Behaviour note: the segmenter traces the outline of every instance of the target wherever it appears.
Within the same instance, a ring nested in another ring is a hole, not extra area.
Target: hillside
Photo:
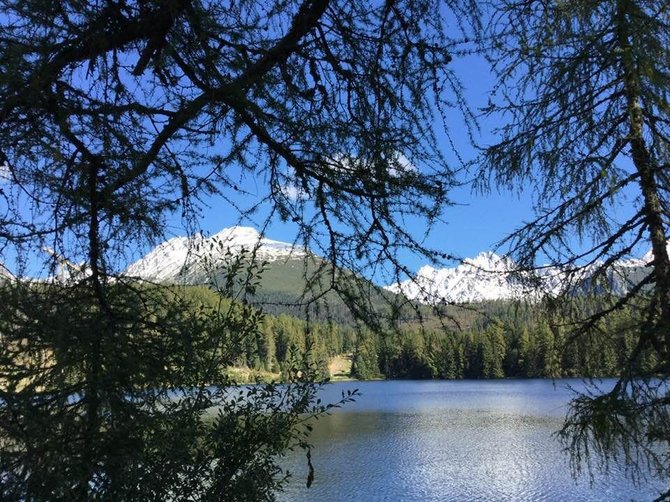
[[[240,294],[246,282],[254,284],[253,291],[246,295],[246,299],[272,314],[287,314],[300,318],[310,318],[323,321],[328,320],[347,325],[355,324],[350,308],[342,297],[365,298],[369,309],[382,316],[391,310],[390,304],[394,303],[396,295],[381,288],[347,271],[332,271],[329,263],[308,250],[287,243],[264,238],[255,229],[247,227],[230,227],[208,238],[199,234],[192,237],[175,237],[157,246],[142,258],[129,266],[126,271],[126,275],[159,284],[208,285],[215,288],[228,289],[234,295]],[[252,278],[247,277],[247,265],[253,260],[254,264]]]
[[[570,342],[570,331],[547,322],[545,307],[537,294],[529,293],[526,279],[515,272],[513,261],[488,252],[448,269],[421,268],[417,278],[383,289],[347,271],[331,272],[328,262],[306,249],[261,237],[253,228],[233,227],[208,238],[201,235],[174,238],[160,245],[128,268],[127,275],[162,285],[181,284],[213,305],[216,288],[239,298],[245,282],[252,285],[252,292],[243,299],[262,308],[266,315],[261,335],[240,345],[236,367],[246,375],[277,374],[287,368],[296,354],[305,354],[323,377],[333,372],[343,377],[342,368],[350,364],[350,374],[358,378],[478,378],[613,375],[627,356],[632,335],[627,328],[634,311],[621,312],[603,327],[603,334]],[[631,260],[614,264],[605,280],[623,292],[647,273],[646,260]],[[569,277],[575,292],[591,292],[572,304],[586,313],[612,300],[599,295],[588,270]],[[390,315],[398,304],[396,330],[385,330],[383,325],[363,327],[354,320],[374,310],[376,316]],[[567,272],[556,269],[542,271],[541,284],[560,292]],[[367,302],[367,312],[353,312],[343,297],[352,300],[351,305]],[[254,255],[258,264],[250,276],[246,272]]]
[[[415,327],[421,323],[431,329],[461,329],[479,325],[487,316],[496,315],[511,307],[509,301],[535,303],[545,292],[552,296],[568,291],[574,295],[590,295],[608,288],[616,294],[622,294],[649,274],[648,262],[654,257],[649,254],[640,259],[622,260],[611,265],[604,276],[594,277],[597,264],[576,272],[556,267],[546,267],[534,274],[516,271],[516,264],[508,258],[486,251],[471,259],[465,259],[455,267],[438,269],[428,266],[422,267],[415,276],[402,282],[381,288],[347,271],[338,271],[333,275],[328,262],[304,247],[263,237],[254,228],[238,226],[224,229],[209,238],[200,234],[190,237],[175,237],[157,246],[145,256],[128,267],[126,274],[147,281],[163,284],[207,285],[239,294],[247,280],[246,267],[254,257],[256,275],[252,275],[253,291],[245,298],[273,315],[283,314],[322,321],[328,320],[350,326],[356,325],[351,308],[363,304],[364,310],[355,314],[364,317],[382,317],[395,314],[400,323],[408,327]]]

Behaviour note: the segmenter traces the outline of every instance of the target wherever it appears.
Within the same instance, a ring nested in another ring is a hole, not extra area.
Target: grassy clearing
[[[226,370],[229,377],[234,381],[241,384],[247,383],[262,382],[281,381],[281,373],[275,373],[259,370],[255,370],[247,367],[233,366],[229,366]],[[328,367],[331,381],[342,381],[353,380],[350,375],[352,364],[352,360],[353,354],[341,354],[329,359]]]
[[[226,368],[227,375],[234,381],[238,383],[247,383],[266,382],[279,381],[281,377],[281,373],[274,373],[260,370],[256,370],[246,367],[231,367]]]
[[[329,359],[328,369],[331,377],[331,381],[353,380],[350,376],[353,354],[341,354]]]

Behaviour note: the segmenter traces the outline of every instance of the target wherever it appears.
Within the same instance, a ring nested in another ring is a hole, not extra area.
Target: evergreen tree
[[[270,500],[282,481],[275,459],[290,446],[306,446],[295,417],[313,410],[315,371],[304,358],[305,337],[279,320],[276,352],[290,386],[259,388],[240,400],[229,400],[221,368],[238,360],[260,365],[262,313],[248,305],[260,285],[253,258],[230,263],[230,274],[210,279],[224,299],[216,310],[198,305],[192,314],[177,294],[154,302],[153,291],[122,276],[127,263],[150,244],[163,239],[172,219],[181,215],[186,230],[195,233],[200,202],[207,198],[222,211],[236,211],[241,221],[262,213],[260,227],[274,219],[296,223],[300,240],[326,258],[308,279],[304,297],[316,302],[324,289],[336,292],[354,315],[373,325],[385,323],[370,300],[370,284],[360,278],[372,267],[395,278],[399,274],[398,249],[440,258],[407,233],[401,215],[420,216],[428,226],[438,219],[454,180],[430,126],[438,113],[444,118],[458,87],[453,86],[442,2],[431,0],[368,3],[294,0],[274,4],[253,0],[229,3],[171,0],[83,2],[78,1],[0,0],[0,261],[8,263],[17,279],[2,284],[2,389],[0,393],[0,491],[6,500]],[[34,275],[42,262],[45,276],[56,276],[64,282],[43,287],[22,281],[21,274]],[[248,181],[265,182],[259,197],[245,206],[239,199]],[[202,422],[203,410],[219,404],[222,411],[213,422]],[[394,297],[380,295],[387,313],[393,311]],[[170,387],[185,395],[174,402]],[[341,266],[358,273],[340,275]],[[280,411],[274,404],[293,403]]]
[[[636,329],[636,345],[620,374],[619,382],[609,394],[584,395],[575,400],[562,435],[577,464],[595,451],[610,457],[619,455],[622,446],[629,464],[640,467],[639,458],[647,459],[661,474],[670,474],[670,465],[659,451],[665,451],[670,437],[670,421],[666,412],[667,393],[648,378],[667,379],[670,351],[670,260],[668,256],[668,167],[670,63],[670,34],[666,1],[613,0],[600,2],[582,1],[558,2],[518,1],[490,3],[490,20],[485,49],[500,77],[488,111],[503,121],[499,142],[485,149],[480,180],[526,190],[530,182],[537,195],[537,218],[521,227],[507,241],[522,269],[531,269],[548,258],[569,272],[563,290],[563,314],[574,328],[568,336],[572,340],[601,328],[606,316],[629,303],[646,311]],[[649,246],[654,253],[646,277],[597,312],[580,312],[578,297],[588,290],[597,295],[607,294],[613,276],[622,275],[613,263]],[[641,369],[641,356],[653,351],[658,364],[649,371]],[[632,212],[618,218],[615,209],[632,200]]]
[[[534,366],[535,356],[534,346],[530,337],[528,327],[525,325],[520,328],[518,339],[518,364],[520,375],[526,377],[530,377],[535,374],[535,370]]]
[[[483,334],[482,347],[482,373],[485,378],[503,378],[505,374],[503,367],[507,345],[505,338],[503,326],[498,323],[493,323]]]
[[[264,366],[265,371],[272,372],[276,372],[278,368],[276,353],[275,337],[271,327],[264,323],[263,332],[262,331],[263,336],[260,355]]]

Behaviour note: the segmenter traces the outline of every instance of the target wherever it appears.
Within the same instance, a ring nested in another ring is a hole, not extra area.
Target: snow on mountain
[[[175,237],[160,244],[142,258],[130,265],[126,271],[127,275],[154,282],[175,282],[180,281],[193,282],[205,275],[207,266],[219,264],[224,265],[228,255],[237,255],[243,251],[255,254],[256,259],[269,262],[304,257],[307,251],[291,244],[262,237],[258,231],[249,227],[236,226],[225,229],[208,238],[200,234],[190,237]]]
[[[391,285],[387,289],[396,293],[402,293],[411,299],[415,299],[423,303],[455,302],[461,303],[500,299],[519,298],[524,292],[521,282],[512,273],[514,269],[514,263],[510,260],[490,252],[484,252],[472,259],[466,259],[455,268],[448,268],[436,269],[430,266],[423,266],[414,278]]]
[[[12,279],[14,276],[4,264],[0,262],[0,280],[5,279]]]
[[[385,287],[390,291],[403,294],[409,298],[426,304],[479,302],[489,300],[536,298],[543,294],[556,295],[561,293],[580,294],[590,291],[608,290],[616,294],[623,294],[646,275],[645,270],[651,259],[646,255],[641,259],[622,260],[609,267],[605,273],[596,275],[600,264],[596,263],[584,268],[576,268],[571,270],[554,267],[546,267],[538,270],[534,273],[517,271],[515,263],[511,259],[499,256],[491,252],[483,252],[473,259],[465,259],[457,267],[437,269],[430,266],[421,267],[415,277]]]
[[[618,261],[603,274],[595,274],[599,264],[573,270],[550,267],[543,268],[534,273],[517,271],[514,261],[491,252],[482,252],[474,258],[464,259],[458,266],[439,269],[426,265],[417,272],[416,276],[386,287],[390,291],[403,294],[409,298],[426,304],[479,302],[490,300],[531,298],[544,294],[579,294],[607,289],[617,294],[623,294],[646,275],[653,255],[650,251],[642,259],[631,259]],[[235,226],[224,230],[208,238],[200,234],[190,237],[175,237],[157,246],[145,256],[128,267],[126,274],[154,282],[175,282],[198,283],[207,282],[208,270],[224,266],[230,255],[237,255],[244,250],[255,253],[257,259],[270,262],[304,257],[308,251],[288,243],[265,238],[256,230],[249,227]]]
[[[649,249],[649,251],[644,255],[640,261],[644,262],[645,264],[649,265],[653,262],[654,258],[654,256],[653,249]],[[669,255],[670,253],[670,243],[668,243],[667,248]]]

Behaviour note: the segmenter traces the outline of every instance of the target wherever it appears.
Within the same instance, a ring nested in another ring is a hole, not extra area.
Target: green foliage
[[[557,341],[558,327],[511,310],[497,321],[459,332],[432,332],[413,330],[393,334],[351,329],[283,316],[266,316],[248,303],[228,300],[206,287],[159,287],[121,282],[109,286],[108,306],[116,314],[110,321],[84,283],[60,285],[5,282],[0,290],[2,304],[13,306],[0,314],[0,325],[6,350],[0,361],[3,400],[8,404],[0,410],[0,422],[6,447],[0,454],[0,466],[5,477],[3,497],[31,500],[104,499],[114,497],[126,500],[270,500],[286,479],[276,463],[288,446],[307,446],[306,418],[328,410],[315,402],[317,387],[308,382],[327,377],[327,358],[347,346],[353,347],[352,375],[358,378],[493,378],[607,374],[618,369],[615,361],[627,361],[631,345],[621,342],[630,338],[631,313],[621,312],[606,336],[576,350],[580,357],[571,359]],[[234,364],[250,367],[274,365],[287,385],[232,386],[227,366]],[[114,334],[112,343],[96,346],[104,329]],[[99,356],[94,365],[86,357],[94,349]],[[48,439],[39,433],[49,429]]]
[[[621,373],[617,393],[575,402],[577,433],[611,456],[618,440],[655,462],[655,446],[666,439],[667,395],[648,382],[667,377],[670,348],[670,263],[667,246],[669,40],[666,2],[503,2],[492,4],[491,31],[482,37],[499,72],[502,104],[492,102],[487,111],[505,113],[501,142],[486,149],[480,180],[514,187],[533,179],[540,215],[508,239],[522,266],[530,269],[543,253],[572,268],[563,309],[554,309],[545,324],[473,323],[453,335],[434,326],[415,327],[425,310],[372,286],[366,276],[393,283],[406,271],[398,255],[404,249],[437,263],[444,257],[407,230],[407,216],[428,231],[449,204],[448,190],[458,182],[431,125],[446,121],[454,101],[472,126],[458,83],[449,69],[451,40],[446,34],[445,3],[431,0],[372,2],[285,1],[272,5],[254,0],[223,4],[217,2],[0,0],[0,230],[0,259],[17,261],[17,276],[41,263],[64,284],[5,281],[2,286],[1,339],[0,472],[3,498],[25,500],[271,499],[281,482],[273,459],[293,443],[308,447],[298,435],[302,416],[325,411],[313,405],[313,378],[325,375],[328,355],[352,350],[356,374],[412,378],[530,376]],[[178,213],[192,232],[203,199],[236,212],[241,221],[268,208],[266,226],[273,218],[297,224],[297,239],[325,257],[305,265],[297,280],[263,298],[254,252],[228,264],[231,273],[209,277],[219,296],[211,300],[205,291],[154,288],[125,281],[121,273],[131,254],[164,237],[167,219]],[[631,254],[647,236],[656,257],[639,286],[623,297],[603,295],[613,261]],[[234,399],[226,366],[243,365],[255,371],[280,369],[289,387],[269,386]],[[268,319],[251,303],[285,300],[299,291],[305,320]],[[341,301],[324,317],[372,327],[372,334],[314,323],[335,295]],[[584,290],[606,298],[603,308],[582,310],[575,297]],[[461,24],[478,5],[471,0],[446,2]],[[620,224],[610,211],[633,193],[634,213]],[[238,203],[247,183],[266,182],[246,208]],[[615,403],[626,417],[620,430],[604,419]],[[595,279],[584,285],[581,273],[585,260],[596,268]],[[203,416],[214,405],[222,411],[208,423]],[[630,390],[641,376],[647,391]],[[45,247],[52,257],[42,261],[37,251]],[[574,252],[575,235],[584,252]]]
[[[288,447],[306,446],[307,418],[327,411],[327,407],[316,402],[318,366],[304,358],[286,371],[288,385],[236,387],[227,374],[226,367],[241,358],[249,358],[247,341],[260,339],[264,315],[248,304],[224,300],[204,288],[158,287],[119,282],[109,286],[106,305],[114,315],[108,318],[85,282],[64,285],[5,282],[0,289],[0,297],[6,307],[0,315],[4,351],[0,361],[2,406],[0,410],[2,499],[13,500],[272,500],[285,479],[277,460]]]
[[[634,309],[623,310],[600,332],[588,337],[565,338],[565,325],[569,319],[554,317],[550,321],[543,316],[541,304],[521,315],[510,306],[506,313],[501,311],[484,324],[459,331],[439,331],[417,330],[395,334],[383,334],[375,337],[378,354],[379,368],[386,378],[442,378],[449,379],[472,378],[542,378],[615,376],[624,369],[633,352],[632,340],[635,332]],[[650,357],[654,351],[646,351],[644,358]]]
[[[353,357],[351,371],[351,376],[355,378],[364,380],[378,378],[380,377],[380,373],[378,361],[377,337],[373,337],[371,333],[366,331],[358,332],[357,343],[353,353]]]
[[[387,2],[259,1],[221,2],[137,0],[96,2],[27,0],[0,0],[0,261],[9,262],[18,279],[1,285],[7,300],[0,315],[2,390],[0,405],[0,465],[5,500],[263,500],[281,485],[274,458],[297,440],[298,415],[320,412],[310,405],[316,388],[307,382],[325,374],[327,357],[335,350],[354,350],[356,338],[307,321],[321,308],[321,294],[341,298],[338,308],[372,326],[393,325],[398,319],[397,297],[382,294],[362,277],[367,273],[398,277],[400,249],[406,248],[425,257],[440,256],[407,232],[401,218],[406,214],[429,226],[438,221],[456,176],[439,147],[433,125],[463,99],[451,71],[443,3],[433,0]],[[262,283],[253,248],[237,261],[222,245],[228,271],[219,275],[215,263],[204,263],[217,298],[204,291],[153,288],[128,281],[123,272],[130,260],[153,242],[162,241],[179,217],[189,234],[197,233],[199,210],[207,203],[244,221],[259,215],[263,229],[273,220],[296,223],[296,239],[321,255],[288,290],[310,304],[304,324],[276,319],[278,335],[274,340],[264,326],[264,314],[251,304]],[[301,382],[232,400],[228,366],[281,370],[285,380]],[[223,413],[207,423],[202,416],[214,405]],[[471,8],[450,1],[448,6],[464,16]],[[44,285],[22,280],[37,275],[50,278]],[[285,410],[274,407],[276,402],[289,403]]]
[[[490,23],[480,39],[487,41],[482,49],[495,68],[498,79],[486,112],[500,121],[499,140],[483,149],[478,180],[484,190],[493,186],[528,191],[530,184],[535,195],[536,217],[522,225],[504,241],[524,271],[548,260],[568,271],[560,298],[554,298],[551,309],[559,314],[564,329],[543,329],[538,341],[535,370],[547,375],[559,374],[561,366],[582,367],[590,374],[617,374],[620,383],[608,394],[597,388],[575,400],[563,436],[576,461],[589,461],[589,452],[596,452],[596,463],[625,453],[631,471],[639,473],[648,464],[657,475],[669,476],[667,409],[667,386],[656,387],[656,378],[667,382],[670,364],[670,259],[668,247],[668,216],[670,180],[667,175],[670,128],[670,39],[666,1],[623,0],[596,2],[578,0],[566,2],[495,2],[490,5]],[[653,258],[642,277],[630,282],[616,262],[652,248]],[[627,283],[624,291],[611,289],[614,277]],[[586,294],[593,295],[588,305],[579,299]],[[616,337],[624,349],[612,344],[609,337]],[[604,300],[599,307],[595,296]]]

